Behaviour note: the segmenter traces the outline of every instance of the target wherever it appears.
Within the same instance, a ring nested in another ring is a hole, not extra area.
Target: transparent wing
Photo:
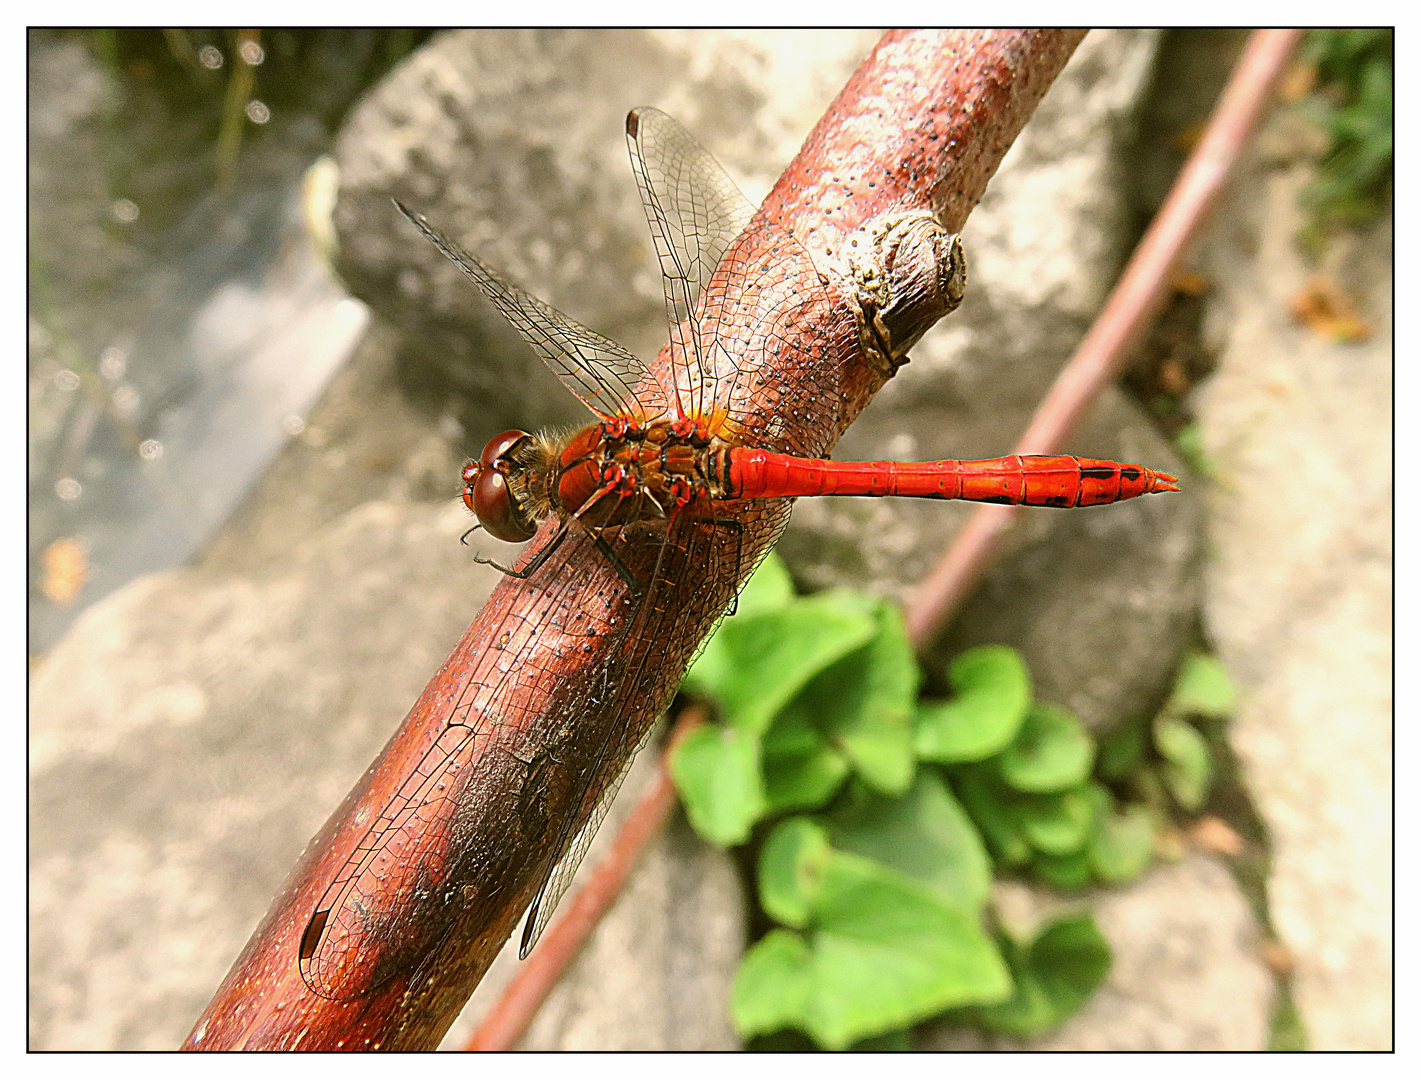
[[[676,378],[678,399],[683,381],[699,389],[706,366],[693,318],[698,298],[732,243],[753,217],[755,210],[718,163],[678,122],[659,110],[643,106],[628,113],[626,128],[629,153],[660,263],[675,357],[683,364],[696,369],[687,380]],[[695,398],[677,401],[683,415],[702,412],[703,403]]]
[[[633,752],[627,756],[619,772],[607,785],[598,797],[598,801],[585,823],[572,839],[566,850],[551,869],[529,909],[519,947],[519,959],[526,958],[538,941],[577,871],[635,759],[655,728],[654,724],[647,728]]]
[[[669,410],[665,397],[643,363],[621,345],[587,328],[526,291],[501,279],[495,272],[433,229],[424,218],[394,199],[396,206],[440,251],[468,275],[516,329],[559,379],[601,419],[623,414],[645,420],[660,418]]]
[[[714,432],[734,442],[812,456],[823,448],[801,441],[804,433],[828,436],[838,422],[840,394],[837,367],[824,363],[826,343],[855,332],[849,312],[830,303],[825,282],[806,249],[786,231],[762,222],[751,242],[736,244],[708,284],[698,315],[702,365],[701,385],[676,391],[684,398],[688,393],[706,407]],[[781,386],[787,384],[802,388],[790,402],[782,400]]]

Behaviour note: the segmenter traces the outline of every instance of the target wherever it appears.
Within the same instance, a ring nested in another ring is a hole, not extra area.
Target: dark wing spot
[[[319,943],[330,913],[330,909],[315,912],[302,936],[299,954],[301,960],[308,960],[313,956]]]

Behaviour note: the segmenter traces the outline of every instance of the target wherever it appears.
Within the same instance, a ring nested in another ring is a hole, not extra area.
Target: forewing
[[[693,319],[698,298],[729,248],[750,221],[755,210],[718,163],[678,122],[659,110],[643,106],[628,113],[626,129],[630,156],[662,272],[669,324],[676,347],[672,354],[683,364],[697,368],[690,378],[675,382],[700,387],[705,366]],[[701,401],[678,401],[683,413],[700,412]]]
[[[396,206],[454,263],[464,271],[516,329],[559,379],[601,419],[623,414],[645,420],[657,419],[667,413],[667,401],[638,357],[615,342],[591,330],[522,289],[503,280],[497,273],[432,228],[424,218],[394,199]]]

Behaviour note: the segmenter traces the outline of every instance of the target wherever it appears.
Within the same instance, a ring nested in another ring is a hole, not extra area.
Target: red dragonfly
[[[474,282],[598,420],[563,439],[510,430],[494,437],[463,471],[463,499],[485,530],[502,541],[526,542],[549,517],[559,522],[546,543],[511,575],[531,578],[574,529],[589,537],[624,582],[635,604],[619,630],[625,636],[659,583],[665,556],[709,568],[710,577],[729,582],[725,606],[750,570],[739,554],[748,529],[757,543],[784,526],[783,501],[746,513],[747,501],[814,495],[910,496],[1061,507],[1108,503],[1176,488],[1175,477],[1140,466],[1071,456],[1012,456],[978,461],[840,462],[797,453],[793,436],[743,406],[753,372],[773,354],[779,363],[815,363],[795,320],[824,297],[825,279],[803,247],[786,233],[771,229],[768,243],[739,243],[756,211],[709,153],[669,116],[650,107],[629,112],[626,129],[630,157],[660,262],[672,338],[668,370],[655,371],[617,343],[586,328],[504,279],[398,202],[399,209]],[[301,940],[302,977],[313,992],[336,1001],[357,998],[397,973],[387,965],[379,976],[363,964],[346,962],[371,926],[409,921],[380,888],[410,840],[407,828],[438,780],[442,792],[468,742],[468,735],[440,739],[374,823],[321,898]],[[613,777],[590,812],[569,822],[557,843],[559,853],[528,913],[519,952],[525,957],[546,924],[621,781]],[[837,400],[784,404],[802,419],[830,418]],[[956,296],[962,290],[960,249],[953,237]],[[635,541],[649,532],[656,555],[647,557]],[[714,532],[730,539],[727,545],[703,540]],[[600,770],[600,759],[588,770],[587,785]],[[679,540],[691,528],[701,540]]]

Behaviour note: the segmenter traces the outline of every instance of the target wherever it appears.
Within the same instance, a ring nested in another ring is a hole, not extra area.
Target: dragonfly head
[[[536,530],[536,522],[529,516],[516,492],[510,485],[510,479],[520,480],[525,466],[517,452],[532,443],[532,438],[526,431],[510,430],[497,435],[487,443],[478,461],[465,466],[462,476],[465,483],[461,497],[468,508],[475,513],[484,529],[495,538],[512,543],[521,543],[531,538]]]

